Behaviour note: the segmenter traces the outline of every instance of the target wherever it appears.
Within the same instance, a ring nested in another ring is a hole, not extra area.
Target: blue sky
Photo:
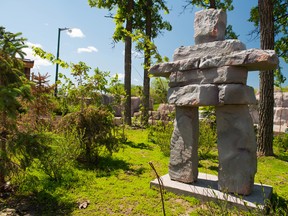
[[[6,30],[14,33],[18,32],[22,32],[22,36],[28,39],[28,45],[36,45],[56,56],[58,29],[66,27],[73,28],[72,33],[65,31],[61,32],[60,58],[65,61],[76,63],[83,60],[87,65],[93,68],[99,67],[100,70],[106,71],[110,71],[111,75],[118,74],[119,78],[123,80],[124,68],[124,56],[123,54],[124,46],[123,42],[112,45],[112,37],[115,26],[112,19],[104,17],[109,11],[92,8],[88,5],[88,0],[24,0],[0,0],[1,4],[0,25],[4,26]],[[181,46],[194,45],[193,32],[194,13],[200,8],[193,7],[183,12],[183,7],[185,4],[185,0],[168,0],[167,5],[170,9],[170,14],[162,16],[172,24],[173,30],[170,32],[165,32],[156,39],[155,42],[161,54],[171,59],[175,49]],[[251,7],[257,5],[257,0],[234,0],[234,11],[228,13],[228,24],[232,25],[235,32],[240,35],[239,39],[246,44],[247,48],[259,48],[259,39],[252,40],[248,34],[253,30],[253,25],[246,20],[248,20]],[[26,49],[27,57],[36,61],[32,72],[51,75],[50,80],[54,84],[55,76],[55,66],[32,56],[30,49]],[[143,59],[136,51],[132,61],[132,84],[138,85],[142,85],[143,81],[143,70],[142,65]],[[258,72],[250,72],[248,78],[248,85],[258,89],[259,83]],[[287,65],[282,62],[284,75],[288,77]],[[59,71],[68,76],[69,72],[60,68]],[[284,86],[288,85],[287,81]]]

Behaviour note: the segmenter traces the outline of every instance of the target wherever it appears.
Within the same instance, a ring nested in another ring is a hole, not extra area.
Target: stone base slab
[[[224,193],[218,190],[218,176],[203,173],[199,173],[197,182],[191,184],[187,184],[171,180],[168,174],[161,177],[165,190],[179,195],[191,196],[204,201],[217,201],[221,200],[223,201],[227,201],[233,206],[239,207],[242,209],[247,210],[247,208],[253,209],[256,208],[264,210],[266,201],[271,199],[272,192],[273,190],[272,186],[267,185],[263,185],[255,183],[253,189],[252,193],[248,196],[239,196],[231,194]],[[157,179],[150,182],[150,187],[160,187]]]

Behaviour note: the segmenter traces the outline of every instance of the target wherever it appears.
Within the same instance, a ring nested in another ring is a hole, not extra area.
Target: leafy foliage
[[[9,155],[8,148],[10,137],[15,133],[16,129],[16,120],[19,109],[21,105],[18,99],[20,97],[28,99],[30,98],[30,87],[25,77],[23,69],[23,64],[22,60],[17,58],[17,54],[18,55],[23,58],[24,54],[22,50],[25,46],[25,39],[21,37],[21,33],[16,33],[6,32],[4,27],[0,27],[0,117],[1,115],[0,122],[0,190],[5,181],[5,179],[11,170],[7,169],[7,166],[12,163],[9,160]]]
[[[43,170],[45,174],[49,176],[49,178],[55,181],[61,181],[66,174],[73,172],[72,167],[76,164],[76,159],[80,153],[80,147],[82,136],[82,134],[77,133],[76,129],[72,125],[69,132],[59,134],[53,133],[47,133],[46,139],[42,141],[44,146],[47,146],[47,151],[38,160],[39,165],[37,166],[42,170]]]
[[[172,133],[174,128],[173,123],[173,122],[164,123],[163,121],[158,121],[156,125],[151,125],[148,129],[149,131],[148,136],[148,140],[158,145],[159,145],[160,148],[163,154],[168,157],[170,156],[170,145]]]
[[[198,7],[207,8],[215,8],[219,9],[228,10],[230,11],[234,9],[233,5],[232,4],[233,0],[199,0],[186,0],[187,5],[183,7],[186,8],[190,5],[190,4],[195,5]]]
[[[92,107],[85,108],[82,113],[81,111],[68,114],[62,118],[58,125],[58,129],[67,133],[71,130],[71,128],[75,127],[79,138],[79,140],[81,136],[81,160],[92,162],[97,162],[102,151],[106,152],[110,155],[114,152],[119,150],[119,140],[117,136],[117,132],[113,122],[114,117],[112,113],[106,108],[102,106],[96,108]]]
[[[27,131],[28,128],[34,131],[40,131],[44,128],[52,126],[52,113],[55,106],[55,100],[52,93],[54,86],[50,86],[48,82],[49,75],[46,72],[46,75],[41,75],[39,72],[38,75],[33,75],[32,79],[31,88],[31,95],[33,98],[33,100],[27,101],[22,101],[23,106],[25,110],[25,113],[22,113],[20,117],[18,123],[21,131]]]
[[[151,89],[151,96],[154,100],[154,103],[158,104],[161,103],[167,103],[167,95],[169,86],[168,85],[168,80],[164,78],[158,78],[158,77],[152,80]]]
[[[286,0],[273,0],[273,4],[274,10],[273,9],[274,23],[274,29],[275,41],[274,48],[278,56],[282,58],[287,64],[288,62],[288,8],[288,4]],[[253,35],[257,35],[254,37],[259,37],[260,30],[259,13],[259,8],[260,7],[256,6],[251,9],[250,13],[250,17],[248,21],[252,22],[256,28],[249,34]],[[279,87],[282,83],[284,83],[286,79],[283,75],[281,70],[281,66],[280,65],[279,69],[274,71],[275,83],[275,85]]]

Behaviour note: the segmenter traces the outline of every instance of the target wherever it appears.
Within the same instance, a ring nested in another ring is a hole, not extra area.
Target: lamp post
[[[61,31],[67,31],[65,30],[72,31],[71,28],[66,28],[66,27],[64,28],[58,28],[58,37],[57,50],[56,59],[59,60],[59,56],[60,42],[60,37]],[[56,66],[55,81],[55,90],[54,94],[56,98],[57,97],[58,89],[57,89],[58,73],[59,64],[57,63],[56,62]]]

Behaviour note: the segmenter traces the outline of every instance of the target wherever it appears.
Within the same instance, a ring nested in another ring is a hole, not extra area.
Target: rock
[[[174,61],[176,61],[186,59],[197,59],[202,58],[208,56],[216,56],[229,54],[234,51],[238,51],[245,50],[246,48],[245,44],[244,44],[238,40],[226,40],[224,41],[215,41],[207,43],[199,44],[192,46],[182,46],[174,51],[173,60]]]
[[[158,112],[163,113],[167,113],[167,112],[171,113],[175,111],[175,106],[171,104],[167,104],[164,103],[160,104],[157,110]]]
[[[202,10],[195,13],[194,28],[194,34],[195,44],[207,43],[207,42],[223,40],[225,39],[225,33],[227,20],[227,16],[225,12],[221,10],[209,9],[205,9],[207,10]]]
[[[161,77],[169,77],[169,76],[172,71],[176,71],[175,68],[180,68],[181,61],[176,61],[174,62],[167,62],[154,65],[150,68],[149,73],[154,76],[156,77],[160,76]],[[197,60],[197,65],[199,64],[199,60]]]
[[[277,107],[288,107],[288,92],[283,92],[275,91],[274,94],[274,98],[275,102],[274,106]]]
[[[197,69],[188,71],[184,71],[172,72],[169,78],[170,79],[169,86],[171,87],[182,86],[192,84],[218,84],[233,83],[246,84],[248,72],[246,68],[242,67],[229,66],[225,66],[223,67],[215,68],[201,69]]]
[[[18,216],[21,215],[17,213],[19,212],[15,209],[10,208],[6,208],[0,211],[0,216]]]
[[[139,97],[131,97],[131,116],[133,116],[134,112],[139,112],[140,108],[141,101]]]
[[[151,67],[150,73],[155,76],[161,76],[166,77],[170,76],[171,72],[184,71],[199,69],[219,67],[226,66],[239,66],[247,68],[248,71],[269,70],[276,69],[278,65],[279,61],[277,56],[274,50],[249,49],[250,50],[236,51],[228,55],[218,56],[208,56],[201,58],[179,60],[174,62],[170,62],[158,64]]]
[[[285,128],[287,127],[288,123],[288,107],[275,107],[274,110],[274,125],[281,125]]]
[[[252,87],[240,84],[227,84],[223,85],[219,85],[219,104],[226,105],[235,105],[240,104],[238,105],[251,104],[255,104],[257,103],[255,95],[254,90]]]
[[[176,107],[176,118],[174,124],[174,130],[172,135],[170,149],[171,149],[170,153],[169,174],[171,179],[174,180],[186,183],[191,183],[197,180],[198,174],[198,147],[199,129],[198,108],[182,107]]]
[[[216,56],[207,56],[206,58],[202,58],[200,61],[199,68],[203,68],[220,67],[225,65],[246,67],[249,71],[268,70],[276,69],[278,65],[279,61],[277,56],[274,50],[249,49],[249,50],[238,51],[232,52],[232,53],[228,55]]]
[[[86,209],[90,203],[90,202],[91,201],[88,200],[84,201],[80,203],[78,203],[78,208],[81,209]]]
[[[188,106],[192,107],[203,106],[217,105],[219,104],[218,95],[218,89],[217,85],[205,84],[207,85],[189,85],[181,87],[169,88],[168,91],[168,102],[177,106]]]
[[[257,170],[257,164],[256,149],[257,147],[252,120],[250,116],[248,106],[246,105],[226,105],[222,106],[216,107],[216,118],[218,139],[217,143],[219,156],[218,186],[220,190],[229,193],[233,193],[241,195],[249,195],[252,190],[254,182],[254,177]]]
[[[123,123],[122,117],[114,117],[114,122],[113,120],[114,124],[114,125],[119,126]]]

